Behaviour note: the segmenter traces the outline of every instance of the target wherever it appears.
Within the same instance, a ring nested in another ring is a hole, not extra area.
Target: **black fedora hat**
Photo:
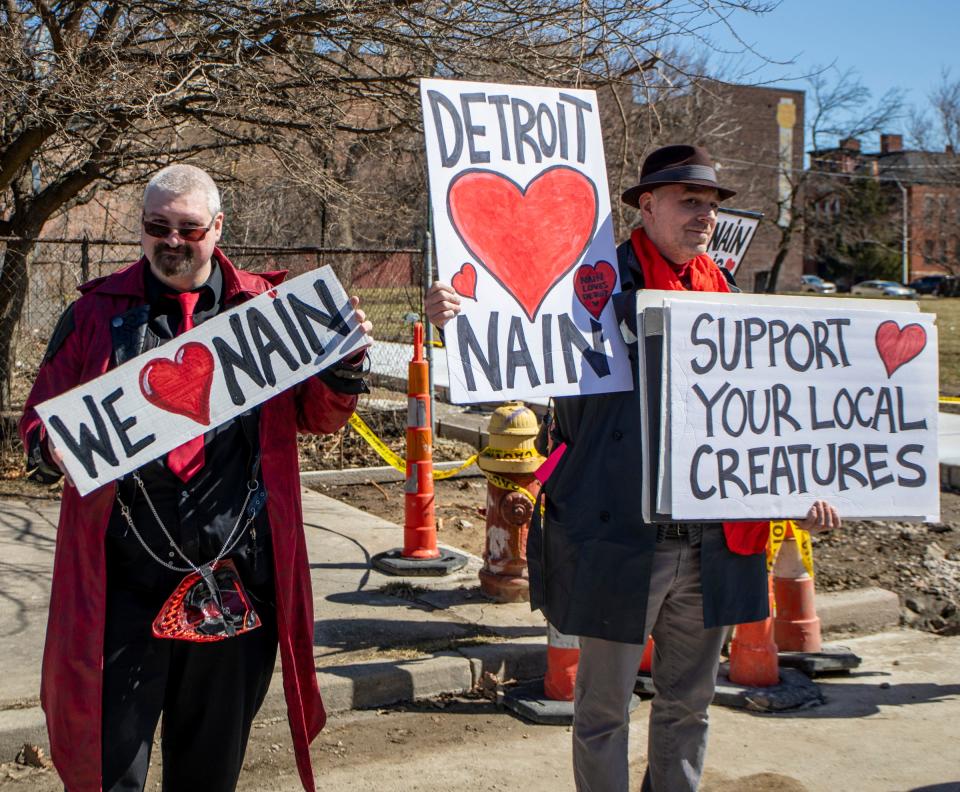
[[[715,169],[709,154],[703,147],[688,145],[671,145],[657,149],[649,154],[642,165],[640,183],[622,193],[622,202],[638,208],[640,195],[656,187],[671,184],[688,184],[714,188],[718,190],[720,200],[725,200],[735,195],[735,191],[720,186],[717,182]]]

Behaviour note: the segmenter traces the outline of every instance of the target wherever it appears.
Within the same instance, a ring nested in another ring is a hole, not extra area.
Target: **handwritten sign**
[[[371,343],[360,327],[347,296],[329,265],[284,283],[131,360],[101,376],[39,405],[36,410],[57,447],[64,453],[64,462],[81,495],[108,483],[263,402]]]
[[[763,214],[759,212],[753,212],[722,208],[718,212],[716,227],[708,245],[707,252],[716,263],[726,269],[732,274],[736,274],[737,270],[742,262],[751,243]]]
[[[459,403],[629,390],[632,386],[629,361],[619,333],[611,299],[619,286],[597,100],[592,91],[432,80],[422,80],[421,91],[439,276],[461,295],[462,312],[447,328],[447,350],[452,400]]]
[[[853,300],[848,308],[791,307],[789,312],[773,307],[687,301],[666,301],[670,424],[670,486],[672,513],[676,519],[725,519],[801,516],[818,497],[830,500],[844,517],[909,517],[936,520],[939,516],[939,473],[937,439],[937,332],[932,315],[857,310]]]

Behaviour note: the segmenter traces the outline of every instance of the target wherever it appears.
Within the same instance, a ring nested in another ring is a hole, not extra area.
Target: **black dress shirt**
[[[259,455],[258,414],[257,407],[204,434],[204,466],[186,483],[167,468],[165,456],[144,465],[137,471],[161,521],[178,547],[197,566],[211,561],[218,555],[241,514],[249,488],[256,487],[246,506],[260,504],[254,521],[244,529],[246,515],[240,521],[241,538],[226,557],[233,558],[245,587],[259,598],[273,600],[273,563],[262,477],[253,471]],[[119,504],[114,507],[106,534],[107,569],[110,586],[155,594],[160,605],[169,596],[187,573],[168,570],[149,555],[122,515]],[[133,522],[144,541],[156,555],[178,568],[187,566],[163,532],[131,473],[118,481],[118,498],[130,508]],[[181,310],[173,290],[157,279],[147,267],[145,277],[145,294],[150,310],[143,351],[154,348],[174,338],[181,323]],[[214,260],[210,278],[196,290],[201,293],[193,316],[196,326],[223,311],[223,274]]]

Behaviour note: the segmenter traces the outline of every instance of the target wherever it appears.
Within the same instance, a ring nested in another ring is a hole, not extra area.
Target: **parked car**
[[[801,291],[806,292],[813,292],[823,294],[829,294],[836,293],[837,289],[836,285],[832,282],[824,280],[816,275],[809,274],[801,276]]]
[[[935,292],[938,296],[947,297],[956,297],[960,296],[960,277],[956,276],[946,276],[938,285]]]
[[[893,281],[875,280],[868,280],[854,285],[851,289],[851,293],[856,296],[887,297],[894,297],[911,298],[916,296],[916,291],[909,287]]]
[[[941,274],[934,275],[928,275],[920,277],[910,282],[909,286],[915,290],[919,294],[933,294],[937,293],[941,284],[947,277]]]

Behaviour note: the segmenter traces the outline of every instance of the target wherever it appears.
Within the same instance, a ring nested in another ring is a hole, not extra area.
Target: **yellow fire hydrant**
[[[521,402],[508,402],[494,411],[488,426],[489,444],[481,453],[477,463],[488,479],[486,507],[486,536],[483,567],[479,573],[482,592],[500,602],[530,601],[526,553],[526,543],[535,500],[541,486],[532,473],[545,461],[533,445],[539,427],[536,415]]]

